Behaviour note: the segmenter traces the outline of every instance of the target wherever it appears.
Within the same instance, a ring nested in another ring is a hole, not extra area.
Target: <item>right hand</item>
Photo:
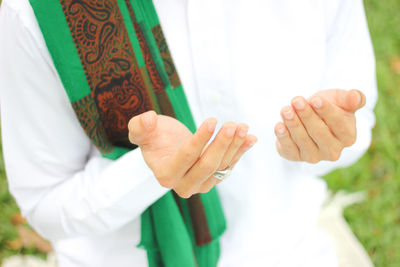
[[[181,197],[187,198],[196,193],[206,193],[221,181],[212,176],[216,170],[232,169],[246,151],[256,143],[257,139],[255,136],[247,134],[248,126],[244,124],[238,124],[231,122],[225,123],[212,142],[208,145],[209,141],[213,135],[217,122],[215,118],[206,119],[193,135],[187,127],[174,118],[162,115],[158,115],[153,111],[148,111],[132,118],[129,123],[129,138],[131,142],[139,146],[142,152],[145,162],[152,170],[159,183],[164,187],[172,189]]]

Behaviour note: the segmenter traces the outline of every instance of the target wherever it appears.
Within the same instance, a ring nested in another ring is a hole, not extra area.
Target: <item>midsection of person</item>
[[[243,121],[250,125],[252,132],[259,137],[259,142],[252,153],[243,159],[227,182],[219,185],[219,192],[227,219],[228,228],[222,239],[222,252],[220,266],[243,266],[250,256],[257,258],[258,266],[268,266],[281,260],[283,250],[288,251],[313,228],[316,217],[300,217],[293,211],[306,208],[312,213],[317,214],[323,199],[325,187],[323,183],[309,176],[300,177],[289,170],[276,151],[272,130],[279,117],[279,109],[296,94],[311,95],[319,86],[324,57],[324,46],[323,39],[316,41],[303,36],[321,36],[321,22],[315,12],[311,13],[314,19],[304,22],[300,17],[292,18],[288,24],[287,19],[292,14],[285,14],[280,18],[273,14],[279,9],[279,4],[269,6],[264,3],[257,4],[240,1],[233,3],[229,2],[175,1],[154,1],[172,54],[181,78],[195,118],[198,123],[211,116],[218,118],[221,123],[225,121]],[[306,179],[314,192],[312,197],[301,199],[308,192],[295,189],[299,179]],[[298,198],[293,198],[293,191],[297,191]],[[247,225],[258,225],[254,229]],[[305,25],[297,25],[299,21]],[[289,223],[295,220],[296,224]]]

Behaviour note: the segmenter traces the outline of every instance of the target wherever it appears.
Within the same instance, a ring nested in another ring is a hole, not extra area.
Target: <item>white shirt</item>
[[[334,251],[328,239],[314,226],[326,191],[326,184],[317,177],[339,167],[345,167],[355,162],[368,148],[374,123],[373,108],[377,99],[374,57],[361,0],[154,0],[163,29],[197,124],[211,116],[218,117],[220,124],[228,120],[247,123],[260,142],[237,164],[231,177],[218,186],[227,221],[227,230],[221,239],[220,267],[259,266],[336,266]],[[142,158],[140,150],[135,150],[114,161],[103,158],[85,134],[75,115],[53,63],[28,0],[3,0],[0,12],[0,92],[3,147],[10,190],[30,224],[53,244],[61,267],[80,266],[147,266],[146,252],[136,247],[140,239],[140,214],[150,205],[166,192],[158,183]],[[358,88],[367,95],[367,106],[357,113],[358,140],[352,147],[345,149],[339,161],[311,164],[287,161],[279,156],[275,148],[274,125],[280,120],[279,111],[296,95],[309,96],[320,90],[334,88],[349,89]]]

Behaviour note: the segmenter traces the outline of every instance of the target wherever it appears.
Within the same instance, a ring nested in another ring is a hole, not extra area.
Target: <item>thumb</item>
[[[139,146],[143,145],[147,142],[148,138],[151,134],[156,128],[158,117],[155,111],[148,111],[136,116],[131,118],[128,124],[129,134],[129,138],[130,142]]]
[[[365,106],[366,101],[366,97],[365,96],[361,91],[354,89],[349,91],[345,90],[337,90],[339,89],[335,90],[335,95],[334,100],[336,105],[345,110],[349,112],[353,112],[353,113]]]
[[[354,89],[347,92],[346,101],[347,107],[343,107],[347,110],[351,112],[355,112],[365,106],[366,102],[366,97],[361,91]]]

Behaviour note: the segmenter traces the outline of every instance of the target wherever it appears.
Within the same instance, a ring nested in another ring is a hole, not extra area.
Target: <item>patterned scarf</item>
[[[30,0],[31,4],[56,68],[78,119],[87,134],[105,158],[114,160],[136,147],[129,142],[127,124],[131,117],[149,110],[177,118],[194,133],[195,125],[183,89],[167,46],[152,0]],[[225,220],[217,193],[214,189],[207,194],[196,195],[187,200],[180,198],[170,191],[147,209],[141,216],[141,241],[139,245],[147,250],[149,266],[184,267],[209,267],[216,266],[219,256],[219,238],[225,229]]]

